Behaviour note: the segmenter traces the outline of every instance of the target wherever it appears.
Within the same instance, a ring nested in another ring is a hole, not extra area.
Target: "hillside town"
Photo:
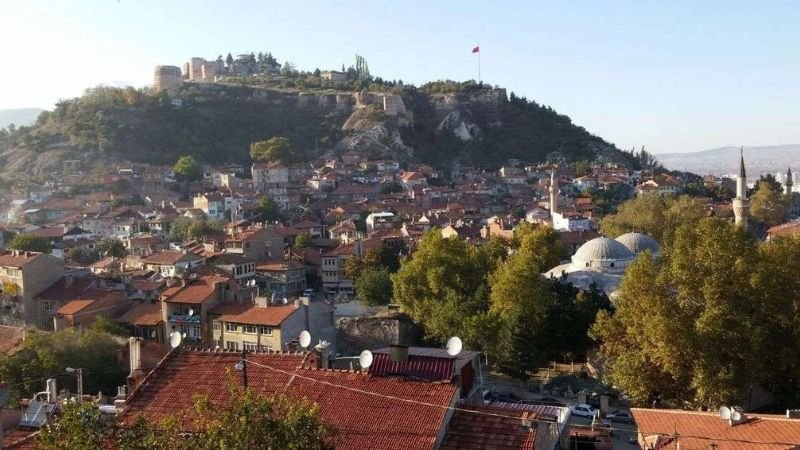
[[[556,230],[562,251],[560,265],[540,271],[546,279],[561,279],[586,292],[597,289],[614,300],[627,268],[644,252],[658,256],[661,243],[635,228],[613,240],[603,234],[601,220],[631,198],[676,197],[686,193],[689,180],[660,171],[632,170],[613,164],[592,164],[577,173],[574,166],[510,161],[497,171],[458,166],[446,171],[423,164],[409,166],[351,151],[306,163],[254,162],[250,165],[204,166],[193,180],[171,166],[128,165],[111,168],[102,173],[82,171],[82,161],[66,161],[57,182],[11,191],[1,231],[5,248],[0,256],[3,350],[7,356],[21,350],[27,333],[89,330],[98,320],[109,320],[130,333],[124,355],[127,378],[115,397],[86,395],[78,386],[80,398],[125,421],[141,414],[152,421],[165,417],[165,410],[192,406],[187,390],[209,394],[224,384],[225,373],[242,361],[247,367],[243,382],[269,395],[285,391],[317,402],[322,418],[337,427],[336,448],[501,448],[574,448],[705,448],[706,441],[695,434],[711,433],[723,440],[781,436],[800,440],[800,422],[792,410],[783,417],[736,414],[738,419],[675,409],[628,409],[623,397],[547,388],[551,370],[556,377],[558,364],[548,366],[545,380],[521,383],[495,376],[479,350],[426,347],[398,303],[366,303],[356,288],[350,262],[387,249],[401,260],[412,258],[424,235],[432,233],[479,248],[496,241],[512,243],[522,226]],[[3,410],[4,449],[35,448],[36,436],[68,393],[48,379],[45,392],[26,392],[18,409]],[[733,201],[698,197],[706,216],[731,220],[746,228],[751,209],[744,155],[736,179],[705,177],[706,186],[731,188]],[[766,229],[765,239],[800,234],[798,194],[790,181],[783,187],[791,200],[787,221]],[[598,361],[573,361],[567,373],[596,373]],[[338,388],[319,390],[319,382]]]

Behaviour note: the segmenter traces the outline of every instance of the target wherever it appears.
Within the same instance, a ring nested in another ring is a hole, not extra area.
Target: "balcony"
[[[168,321],[171,322],[185,324],[201,324],[201,319],[200,315],[196,314],[190,315],[186,313],[176,313],[168,315]]]

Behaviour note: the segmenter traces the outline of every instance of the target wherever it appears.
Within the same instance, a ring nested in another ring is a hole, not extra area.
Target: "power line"
[[[288,371],[245,359],[246,362],[250,364],[287,375],[332,387],[403,402],[472,414],[509,419],[519,421],[524,419],[522,417],[476,410],[453,406],[435,404],[417,400],[407,399],[389,395],[346,386],[298,374],[297,372]],[[743,439],[729,438],[721,438],[680,434],[656,432],[650,432],[639,430],[640,433],[646,433],[666,437],[672,437],[688,439],[698,439],[716,442],[728,442],[761,445],[778,445],[793,446],[800,445],[800,442],[759,441]],[[539,423],[555,423],[554,421],[550,421],[539,418],[526,418],[523,420]],[[631,432],[631,430],[611,427],[605,427],[601,428],[611,431]],[[521,409],[520,412],[526,412]]]

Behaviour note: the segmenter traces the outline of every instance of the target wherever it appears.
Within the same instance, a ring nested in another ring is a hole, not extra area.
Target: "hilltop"
[[[703,151],[686,153],[668,153],[656,155],[657,159],[668,169],[675,170],[687,171],[699,174],[710,174],[718,176],[735,173],[738,168],[740,147],[736,146],[727,146]],[[779,145],[775,146],[745,146],[744,150],[747,163],[748,173],[755,176],[765,174],[785,173],[789,166],[796,170],[800,166],[800,145]]]
[[[206,163],[238,162],[249,163],[249,143],[273,136],[287,137],[309,162],[322,155],[355,149],[364,151],[376,158],[396,158],[403,162],[419,161],[446,168],[456,163],[490,168],[503,165],[510,157],[529,162],[599,160],[630,163],[631,156],[573,123],[568,116],[499,88],[470,82],[460,83],[447,81],[431,83],[419,87],[399,85],[378,90],[341,91],[335,89],[249,86],[226,83],[185,83],[177,88],[161,91],[100,87],[88,90],[82,97],[59,102],[53,111],[42,114],[35,123],[12,134],[0,133],[0,167],[5,178],[25,176],[46,177],[65,159],[79,159],[86,165],[124,161],[153,164],[172,164],[180,154],[191,154]]]

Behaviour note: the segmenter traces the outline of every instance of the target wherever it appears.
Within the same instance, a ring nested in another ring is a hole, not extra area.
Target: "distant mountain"
[[[687,171],[702,175],[706,174],[721,175],[734,173],[738,170],[740,147],[729,146],[704,151],[685,153],[672,153],[656,154],[657,159],[668,169]],[[769,173],[785,172],[789,166],[795,172],[800,171],[800,144],[788,145],[767,146],[753,147],[745,146],[744,151],[746,167],[748,175],[756,176]]]
[[[13,123],[17,126],[26,126],[34,123],[40,113],[45,111],[39,108],[19,108],[17,109],[0,109],[0,129],[4,128]]]

